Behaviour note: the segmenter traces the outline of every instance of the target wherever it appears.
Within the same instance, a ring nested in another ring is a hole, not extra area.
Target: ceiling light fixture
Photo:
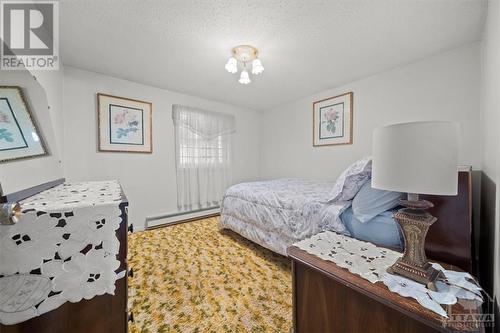
[[[239,82],[242,84],[248,84],[251,82],[247,68],[247,63],[251,63],[252,67],[251,71],[254,76],[260,74],[265,70],[260,59],[258,59],[258,51],[255,47],[248,45],[240,45],[235,47],[231,51],[232,56],[228,60],[225,66],[225,68],[228,72],[233,74],[238,72],[238,62],[242,70],[240,76]]]

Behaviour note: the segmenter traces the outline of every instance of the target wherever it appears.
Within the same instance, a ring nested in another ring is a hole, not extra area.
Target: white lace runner
[[[67,301],[76,302],[106,293],[114,294],[117,277],[116,271],[121,264],[117,259],[120,244],[115,234],[121,221],[119,205],[121,201],[121,188],[117,181],[66,183],[43,192],[20,203],[23,213],[18,223],[11,226],[0,226],[0,323],[9,325],[21,322],[55,309]]]
[[[386,273],[386,269],[403,255],[398,252],[377,246],[373,244],[335,233],[330,231],[326,231],[294,244],[297,247],[324,260],[330,261],[343,268],[347,269],[352,273],[356,274],[373,283],[381,281],[392,291],[404,296],[413,298],[423,306],[444,317],[449,317],[441,305],[453,305],[460,299],[483,301],[481,294],[481,288],[472,282],[473,278],[468,273],[446,270],[438,264],[432,264],[435,268],[444,272],[447,283],[437,281],[437,292],[433,292],[421,284],[400,276]]]

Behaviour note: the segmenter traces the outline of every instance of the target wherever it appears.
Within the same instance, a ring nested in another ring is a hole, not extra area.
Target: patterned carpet
[[[129,324],[129,332],[239,332],[288,332],[292,324],[292,297],[290,263],[288,259],[265,249],[249,241],[230,231],[219,231],[217,226],[218,218],[211,218],[203,220],[176,225],[150,231],[136,233],[129,235],[129,265],[134,271],[134,277],[129,279],[129,308],[133,311],[135,322]]]

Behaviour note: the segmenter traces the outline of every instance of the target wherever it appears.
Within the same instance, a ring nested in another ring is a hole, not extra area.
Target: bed
[[[328,204],[329,195],[334,184],[330,182],[321,182],[297,179],[279,179],[275,180],[243,183],[232,186],[226,192],[222,201],[220,227],[232,230],[249,239],[275,252],[286,255],[286,248],[295,242],[315,234],[323,230],[332,230],[342,233],[348,232],[340,218],[341,213],[350,206],[350,202],[339,202]]]
[[[403,240],[396,224],[392,218],[392,211],[383,212],[383,217],[377,216],[379,224],[370,223],[360,223],[353,218],[350,200],[332,202],[330,196],[335,182],[324,182],[296,179],[279,179],[275,180],[241,183],[228,188],[223,198],[221,208],[220,228],[230,229],[248,239],[279,254],[286,255],[286,248],[295,242],[313,235],[324,230],[329,230],[397,249],[402,247]],[[454,197],[432,196],[422,196],[436,204],[429,212],[438,218],[438,222],[431,226],[427,238],[426,249],[430,258],[453,264],[467,271],[472,271],[471,244],[471,173],[469,168],[459,172],[459,195]]]

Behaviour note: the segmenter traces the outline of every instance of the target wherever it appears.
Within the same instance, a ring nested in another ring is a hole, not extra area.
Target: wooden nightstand
[[[382,282],[372,283],[328,261],[323,260],[296,247],[292,246],[287,251],[292,260],[293,280],[293,311],[294,333],[364,332],[454,332],[458,330],[448,327],[443,327],[443,317],[423,307],[414,300],[410,298],[403,297],[388,290]],[[452,306],[453,313],[477,313],[467,309],[475,308],[478,304],[471,301],[469,305],[462,301]],[[471,327],[461,329],[470,332],[483,332],[481,328]],[[454,323],[459,325],[464,323]]]

